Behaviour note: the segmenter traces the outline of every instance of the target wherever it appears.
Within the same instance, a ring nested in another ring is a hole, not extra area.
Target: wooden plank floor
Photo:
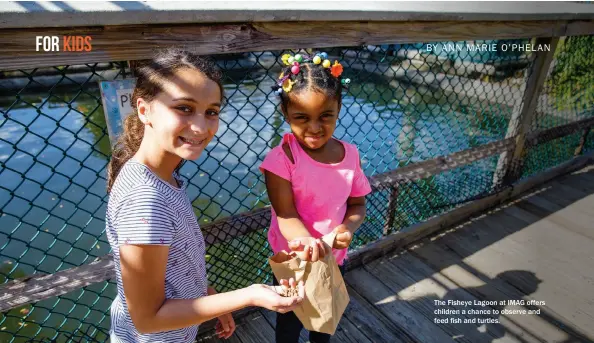
[[[470,221],[420,242],[406,251],[395,253],[348,272],[345,277],[351,300],[332,342],[419,342],[426,343],[467,342],[471,343],[492,342],[556,342],[563,343],[594,342],[594,229],[594,165],[575,173],[557,179]],[[228,342],[274,342],[275,313],[266,311],[257,311],[238,321],[237,331]],[[436,323],[434,319],[459,318],[461,323]],[[219,342],[216,338],[205,336],[199,338],[199,342]],[[461,312],[458,314],[435,314],[437,309]],[[491,314],[471,314],[470,310],[489,310]],[[309,342],[305,329],[300,338],[300,343]],[[523,300],[524,304],[502,304],[510,300]],[[464,323],[464,320],[482,319],[484,323]],[[476,304],[485,301],[491,302],[483,306]],[[446,301],[445,305],[438,305],[437,301]],[[510,313],[514,310],[527,313]],[[470,304],[464,308],[460,303]]]

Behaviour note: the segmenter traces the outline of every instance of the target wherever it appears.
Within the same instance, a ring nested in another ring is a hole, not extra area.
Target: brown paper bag
[[[307,330],[330,334],[334,334],[340,320],[350,300],[346,287],[335,258],[330,247],[323,258],[315,262],[303,261],[292,252],[280,252],[269,258],[269,263],[274,274],[278,280],[294,278],[298,282],[303,280],[306,294],[304,301],[293,311]],[[331,247],[336,234],[332,233],[323,237],[324,242]]]

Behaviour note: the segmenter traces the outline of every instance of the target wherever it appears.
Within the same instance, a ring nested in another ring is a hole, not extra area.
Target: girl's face
[[[196,160],[217,132],[219,124],[219,114],[221,106],[221,93],[218,85],[198,71],[190,68],[184,68],[176,71],[168,80],[164,82],[162,91],[149,104],[142,99],[138,99],[137,106],[140,119],[145,125],[145,139],[149,138],[152,142],[152,146],[168,154],[172,154],[187,160]]]
[[[289,124],[294,135],[302,145],[312,150],[318,149],[324,146],[331,138],[335,130],[339,112],[341,107],[337,99],[328,96],[320,92],[304,90],[294,94],[290,94],[290,100],[287,108],[283,110],[286,119]]]

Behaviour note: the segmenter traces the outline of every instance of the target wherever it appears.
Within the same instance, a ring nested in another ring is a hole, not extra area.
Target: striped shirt
[[[181,186],[177,188],[161,179],[146,166],[134,161],[128,161],[121,169],[111,190],[106,213],[106,232],[113,252],[117,282],[117,294],[111,306],[111,342],[139,343],[146,342],[194,342],[197,334],[198,326],[157,333],[141,334],[136,330],[129,314],[122,284],[119,247],[125,244],[149,244],[170,246],[166,269],[165,282],[165,298],[192,299],[207,295],[207,280],[205,264],[205,243],[191,204],[185,190],[187,184],[174,175]]]

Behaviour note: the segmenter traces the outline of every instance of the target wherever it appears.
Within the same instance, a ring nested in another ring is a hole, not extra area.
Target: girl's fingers
[[[337,234],[335,242],[335,248],[339,249],[343,249],[348,247],[349,246],[352,239],[352,234],[349,232],[343,232],[338,234]]]
[[[286,313],[290,311],[293,311],[295,306],[290,306],[285,307],[278,307],[275,311],[283,314]]]
[[[285,308],[294,307],[298,305],[303,299],[302,297],[292,296],[294,297],[284,297],[282,298],[278,301],[277,308]]]
[[[225,333],[225,332],[222,328],[220,322],[221,321],[217,322],[216,331],[215,331],[218,337],[221,338],[222,338]]]
[[[343,242],[346,242],[351,240],[351,233],[349,232],[344,232],[337,234],[336,239]]]
[[[231,321],[230,324],[230,330],[227,337],[228,338],[234,333],[235,329],[235,325],[234,321]]]
[[[282,313],[286,313],[292,311],[297,307],[299,303],[298,302],[287,306],[280,306],[276,308],[276,311]]]
[[[339,249],[343,249],[347,247],[348,247],[348,245],[340,241],[336,241],[335,246],[334,244],[334,248]]]
[[[318,244],[313,244],[313,246],[311,246],[312,252],[311,257],[311,261],[314,262],[319,260],[320,251],[319,246]]]
[[[308,260],[309,258],[309,246],[305,246],[303,250],[301,251],[295,251],[296,255],[302,260]]]
[[[289,282],[290,288],[294,288],[297,287],[297,284],[294,278],[290,278]]]
[[[284,289],[283,287],[285,286],[270,286],[270,289],[274,291],[275,293],[279,294],[279,295],[284,293]],[[287,281],[285,280],[284,280],[285,282]]]
[[[306,246],[303,251],[297,251],[296,254],[301,260],[308,261],[310,258],[310,251],[309,246]]]
[[[327,245],[321,240],[323,239],[317,239],[318,245],[319,245],[320,253],[320,258],[322,258],[326,255],[327,251],[326,252]],[[331,250],[331,247],[330,248]]]
[[[289,248],[293,251],[302,251],[304,250],[306,246],[302,245],[300,240],[293,240],[288,243]]]
[[[221,318],[219,322],[221,324],[218,328],[217,330],[217,334],[219,334],[219,338],[223,338],[225,339],[229,338],[232,334],[235,328],[234,322],[231,316],[230,315],[226,315]]]
[[[299,298],[304,299],[305,297],[305,290],[304,283],[303,281],[299,281],[298,286],[298,290]]]

